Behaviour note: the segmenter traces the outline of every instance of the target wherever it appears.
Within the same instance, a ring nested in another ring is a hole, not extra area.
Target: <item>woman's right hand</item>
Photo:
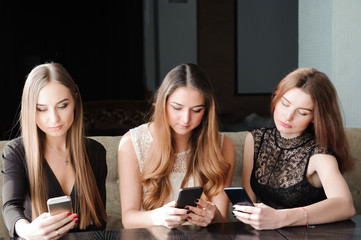
[[[186,222],[188,218],[188,210],[187,209],[175,208],[175,201],[173,201],[159,208],[153,210],[152,212],[152,216],[153,222],[157,225],[161,225],[166,227],[170,229],[172,229],[176,228]]]
[[[18,220],[15,225],[16,234],[25,239],[58,239],[67,233],[71,229],[75,226],[78,221],[78,215],[69,212],[60,213],[52,216],[48,213],[44,213],[30,223],[27,220],[23,219]]]

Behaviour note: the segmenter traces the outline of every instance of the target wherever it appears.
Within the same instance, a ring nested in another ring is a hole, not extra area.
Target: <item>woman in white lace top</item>
[[[154,111],[151,121],[129,131],[121,138],[118,151],[118,161],[123,224],[125,228],[137,228],[161,225],[170,228],[175,228],[186,222],[201,226],[206,226],[214,222],[222,222],[226,220],[228,209],[228,200],[223,190],[224,187],[230,186],[232,180],[235,162],[235,151],[233,141],[219,133],[217,122],[214,97],[210,84],[206,76],[196,64],[183,64],[174,68],[168,73],[157,92],[155,98]],[[193,186],[204,186],[203,196],[197,201],[197,207],[190,206],[186,209],[175,208],[174,200],[179,189]]]

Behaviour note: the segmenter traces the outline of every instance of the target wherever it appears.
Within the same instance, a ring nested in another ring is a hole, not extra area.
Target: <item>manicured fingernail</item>
[[[78,223],[79,219],[75,219],[74,222],[77,223]]]
[[[68,212],[67,215],[68,216],[72,214],[71,212]]]
[[[75,214],[73,217],[74,219],[78,217],[78,214]]]

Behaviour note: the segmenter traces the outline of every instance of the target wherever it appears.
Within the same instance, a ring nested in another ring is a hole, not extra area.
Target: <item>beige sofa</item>
[[[121,217],[121,212],[119,196],[119,185],[117,169],[117,149],[120,138],[120,136],[101,136],[97,137],[92,137],[103,144],[107,150],[108,177],[107,178],[107,206],[108,222],[107,229],[117,229],[122,228]],[[352,153],[356,159],[355,169],[353,171],[349,172],[344,175],[348,183],[352,193],[357,212],[357,214],[361,214],[361,129],[346,129],[351,148]],[[233,140],[236,150],[236,166],[232,186],[241,186],[241,181],[243,150],[244,140],[247,132],[226,132],[225,134]],[[3,218],[0,218],[0,237],[4,237],[8,236],[8,232],[3,222]],[[2,150],[7,141],[0,141],[0,153]],[[0,179],[0,186],[2,186],[2,176]],[[0,169],[2,169],[2,161],[0,161]],[[0,193],[2,195],[1,190]]]

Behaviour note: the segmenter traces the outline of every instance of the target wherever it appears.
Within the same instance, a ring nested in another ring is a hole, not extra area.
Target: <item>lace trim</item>
[[[139,126],[130,130],[131,137],[139,165],[140,171],[141,172],[149,150],[150,149],[153,138],[149,129],[149,123],[146,123]],[[191,150],[189,150],[175,154],[175,160],[172,172],[175,173],[180,173],[185,174],[187,170],[187,166],[190,155]],[[220,134],[221,147],[223,147],[224,134]]]
[[[275,145],[282,149],[292,149],[300,147],[306,144],[313,139],[314,139],[314,135],[313,134],[309,132],[305,132],[301,134],[302,135],[290,139],[284,138],[283,138],[280,133],[276,128],[275,131]]]

